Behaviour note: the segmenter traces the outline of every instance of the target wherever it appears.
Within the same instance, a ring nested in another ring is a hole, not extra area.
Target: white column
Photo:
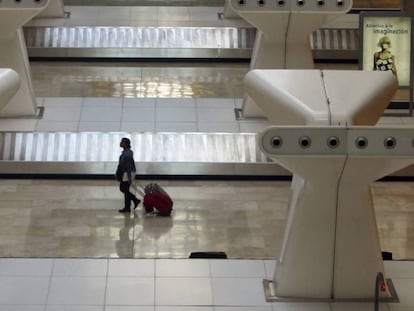
[[[333,0],[325,1],[319,5],[316,0],[308,1],[303,1],[303,5],[296,0],[271,1],[267,0],[257,1],[249,0],[242,3],[238,0],[231,0],[230,3],[234,11],[247,21],[256,27],[258,31],[251,60],[250,69],[311,69],[314,67],[311,47],[309,37],[312,32],[322,25],[326,17],[346,13],[352,8],[352,0],[344,0],[340,6],[338,0]],[[250,118],[267,117],[256,103],[250,98],[246,96],[243,103],[242,113],[244,117]]]
[[[347,158],[343,155],[327,158],[315,155],[314,157],[284,157],[278,158],[277,162],[290,171],[294,173],[293,191],[288,210],[288,217],[285,223],[285,229],[281,253],[276,265],[274,277],[276,295],[282,297],[294,297],[327,298],[331,297],[334,268],[335,232],[336,213],[335,208],[337,200],[337,187],[341,171]]]
[[[12,69],[0,68],[0,109],[6,105],[18,90],[20,86],[20,79],[18,74],[13,70]]]
[[[63,0],[54,0],[49,2],[48,6],[41,12],[35,17],[37,18],[63,18],[65,13],[64,10],[64,5]]]
[[[246,75],[245,84],[248,92],[275,123],[292,124],[296,126],[271,127],[263,132],[259,139],[259,146],[266,155],[293,173],[292,192],[289,203],[281,254],[276,266],[274,280],[276,296],[295,298],[352,298],[373,298],[375,274],[383,271],[382,260],[373,206],[368,187],[370,182],[407,166],[414,162],[410,156],[413,152],[411,131],[380,129],[366,126],[348,129],[348,125],[375,125],[398,87],[395,77],[390,73],[353,71],[285,70],[253,70]],[[384,144],[390,136],[395,138],[397,148]],[[357,145],[360,136],[366,138],[366,147]],[[337,144],[330,144],[333,139]]]
[[[0,2],[0,67],[10,68],[16,71],[20,77],[21,81],[21,85],[17,93],[4,108],[0,110],[0,116],[30,116],[35,115],[37,106],[32,86],[30,69],[24,37],[21,27],[33,17],[44,9],[48,4],[49,0],[40,0],[38,1],[30,0],[18,2],[11,0],[4,0]]]
[[[320,127],[302,126],[269,127],[259,138],[260,147],[265,154],[289,170],[294,174],[292,193],[289,204],[281,253],[276,265],[273,281],[275,295],[282,298],[319,299],[346,299],[353,300],[374,298],[375,279],[378,272],[385,274],[382,259],[374,208],[369,187],[371,182],[413,164],[412,129],[333,126]],[[362,136],[367,143],[363,146],[357,144]],[[309,144],[304,145],[300,142],[303,137],[307,137]],[[329,140],[334,137],[337,143],[332,145]]]
[[[223,17],[226,18],[240,18],[239,15],[235,12],[231,6],[230,1],[232,0],[226,0],[224,4]]]

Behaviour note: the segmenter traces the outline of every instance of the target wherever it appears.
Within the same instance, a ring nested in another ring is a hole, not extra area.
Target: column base
[[[327,303],[338,302],[344,303],[345,302],[353,303],[358,302],[375,302],[375,297],[363,298],[317,298],[305,297],[301,298],[297,297],[284,297],[276,296],[275,292],[275,288],[276,284],[271,280],[264,279],[263,284],[266,300],[266,302],[302,302],[323,302]],[[391,279],[386,279],[386,281],[390,296],[386,297],[380,297],[378,302],[385,303],[399,303],[399,298],[396,291]]]
[[[234,109],[235,115],[236,120],[248,120],[261,121],[265,121],[269,120],[267,118],[263,116],[264,117],[256,116],[244,116],[242,108],[236,108]]]

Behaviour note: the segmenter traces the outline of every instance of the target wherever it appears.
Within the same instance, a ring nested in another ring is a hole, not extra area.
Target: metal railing
[[[386,284],[384,276],[382,272],[379,272],[376,277],[375,286],[375,296],[374,307],[374,311],[379,311],[379,297],[380,291],[383,292],[385,292],[386,288]]]

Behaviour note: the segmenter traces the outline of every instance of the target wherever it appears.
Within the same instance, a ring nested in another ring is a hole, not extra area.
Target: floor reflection
[[[134,212],[133,214],[126,213],[121,215],[124,219],[124,226],[120,228],[119,233],[119,239],[115,243],[118,258],[133,258],[134,236],[134,228],[135,222],[138,218],[138,214]]]
[[[244,96],[243,85],[243,79],[248,70],[249,64],[222,64],[206,67],[202,64],[176,64],[166,68],[161,66],[166,64],[148,63],[98,63],[92,66],[84,63],[70,63],[58,62],[54,63],[44,62],[32,62],[31,66],[34,91],[37,97],[119,97],[136,98],[140,97],[185,98],[240,98]]]
[[[280,250],[290,184],[286,182],[268,181],[158,181],[175,200],[172,217],[144,216],[141,205],[132,215],[118,213],[122,200],[116,182],[108,180],[4,180],[0,181],[0,257],[44,257],[137,258],[188,258],[191,252],[204,251],[225,251],[230,258],[276,258]],[[414,259],[414,184],[407,182],[377,183],[371,185],[382,251],[392,252],[395,259]]]

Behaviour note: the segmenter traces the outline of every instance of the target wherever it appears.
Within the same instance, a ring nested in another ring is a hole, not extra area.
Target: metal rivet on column
[[[304,148],[305,149],[310,147],[311,145],[311,141],[310,137],[306,136],[304,136],[299,139],[299,143],[300,147]]]
[[[361,136],[357,138],[355,142],[357,148],[362,149],[367,147],[368,143],[368,141],[366,137]]]
[[[277,136],[276,136],[271,139],[271,143],[272,147],[276,148],[280,148],[283,144],[283,139],[281,137]]]
[[[340,142],[338,138],[339,137],[333,136],[332,136],[328,138],[327,143],[330,148],[333,149],[337,148],[339,146]]]
[[[393,149],[396,145],[396,141],[394,137],[387,137],[386,139],[385,137],[384,144],[385,148],[389,149]]]

